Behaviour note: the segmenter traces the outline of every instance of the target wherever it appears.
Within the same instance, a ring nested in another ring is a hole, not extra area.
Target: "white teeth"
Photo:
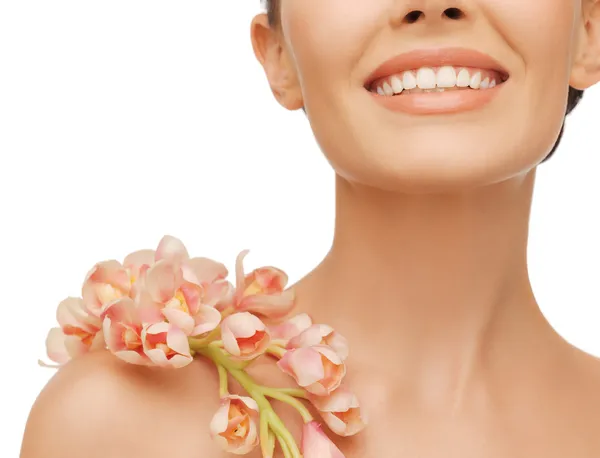
[[[481,74],[482,73],[478,72],[471,78],[469,85],[472,89],[479,89],[481,82]]]
[[[399,77],[395,76],[393,76],[390,81],[391,81],[391,86],[395,94],[398,94],[402,92],[404,88],[403,87],[402,82]]]
[[[384,93],[386,96],[390,96],[394,94],[394,92],[391,86],[386,82],[385,82],[383,86],[383,89]]]
[[[463,68],[458,74],[457,79],[457,87],[468,87],[470,83],[471,78],[470,77],[468,70]]]
[[[436,79],[437,83],[437,87],[444,88],[450,88],[456,86],[457,81],[457,77],[456,72],[454,68],[449,66],[444,66],[439,69],[437,73],[437,77]]]
[[[413,89],[417,87],[417,81],[413,73],[409,71],[407,71],[403,73],[403,81],[402,79],[403,88],[407,90]]]
[[[434,70],[427,67],[423,67],[418,70],[416,80],[417,78],[417,86],[421,89],[434,89],[436,86],[436,75]]]
[[[406,71],[400,74],[393,75],[387,79],[382,79],[376,86],[372,86],[371,90],[376,92],[380,95],[391,96],[405,92],[434,92],[443,92],[450,89],[450,90],[462,88],[483,89],[492,88],[504,81],[502,79],[497,83],[496,76],[486,71],[449,66],[447,65],[435,69],[431,67],[423,67],[415,71]]]

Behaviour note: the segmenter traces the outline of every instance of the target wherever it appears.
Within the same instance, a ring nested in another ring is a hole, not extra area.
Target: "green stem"
[[[275,447],[276,439],[275,435],[271,429],[269,429],[268,432],[268,448],[271,453],[272,454],[268,456],[272,457],[273,456]]]
[[[219,390],[220,396],[221,398],[226,396],[229,395],[228,386],[228,373],[226,368],[220,364],[216,364],[219,376]]]
[[[269,424],[268,417],[264,411],[260,416],[260,444],[263,458],[272,458],[273,456],[274,447],[271,445],[275,445],[271,441],[271,432],[269,428]]]
[[[213,346],[208,346],[196,347],[197,343],[190,338],[190,344],[193,348],[192,349],[212,360],[215,364],[220,365],[226,369],[232,377],[234,377],[247,392],[257,403],[260,415],[267,415],[268,424],[279,439],[285,441],[288,448],[291,454],[289,458],[303,458],[294,438],[284,425],[280,418],[273,410],[270,403],[263,393],[267,388],[256,384],[250,376],[233,361],[231,360],[223,350]]]
[[[271,398],[276,399],[289,405],[296,409],[299,412],[303,419],[304,423],[307,423],[315,419],[313,417],[306,407],[299,400],[294,397],[282,392],[278,389],[271,388],[265,387],[261,387],[261,390],[264,395]]]
[[[271,388],[271,389],[279,391],[281,393],[298,398],[307,399],[309,399],[305,390],[301,388]]]
[[[280,443],[283,441],[285,443],[288,450],[291,458],[302,458],[302,456],[294,438],[287,428],[286,428],[281,420],[271,408],[269,415],[275,417],[272,419],[270,419],[270,423],[271,427],[274,432]]]
[[[277,436],[277,439],[284,455],[284,458],[293,458],[293,456],[287,445],[287,443],[279,436]]]

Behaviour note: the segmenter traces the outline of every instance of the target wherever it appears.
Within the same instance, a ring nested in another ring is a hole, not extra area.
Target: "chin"
[[[338,175],[350,182],[389,191],[411,193],[440,193],[459,192],[472,188],[488,186],[526,174],[536,167],[549,153],[558,137],[564,116],[563,106],[547,106],[552,115],[539,122],[539,113],[525,109],[515,112],[514,104],[505,102],[481,110],[451,115],[414,117],[378,112],[363,106],[361,110],[346,110],[345,117],[329,112],[319,120],[315,133],[322,150]]]
[[[422,194],[459,192],[474,188],[488,186],[523,175],[535,168],[548,154],[554,143],[546,141],[541,144],[533,144],[514,138],[509,142],[505,136],[478,136],[463,134],[457,128],[450,132],[448,127],[429,126],[430,134],[424,135],[414,132],[393,141],[380,137],[374,142],[372,137],[351,154],[346,149],[346,154],[328,158],[339,176],[351,182],[387,191]],[[545,136],[546,139],[557,138],[559,129],[555,135]]]

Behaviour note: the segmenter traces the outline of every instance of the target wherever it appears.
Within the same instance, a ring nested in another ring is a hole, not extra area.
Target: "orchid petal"
[[[79,325],[81,318],[87,315],[84,310],[84,304],[82,298],[68,297],[59,303],[57,309],[56,318],[61,327],[67,326],[68,325],[75,326]]]
[[[289,319],[283,323],[270,327],[271,335],[275,339],[291,340],[302,332],[311,327],[313,323],[311,317],[305,313],[301,313]]]
[[[257,294],[244,297],[239,303],[236,308],[241,311],[247,311],[265,316],[271,318],[281,318],[287,315],[293,308],[295,304],[295,291],[291,289],[277,294],[268,295],[264,294]]]
[[[167,333],[171,327],[170,323],[164,322],[159,322],[161,323],[156,323],[149,326],[144,330],[149,334],[154,335],[155,335],[163,333]]]
[[[199,285],[185,281],[184,281],[179,288],[179,290],[183,296],[188,307],[191,315],[195,315],[197,312],[202,300],[204,293],[204,288]]]
[[[106,348],[104,335],[103,331],[99,330],[92,340],[92,342],[89,348],[90,351],[94,351],[99,350]]]
[[[311,348],[300,348],[286,352],[277,364],[284,372],[294,377],[300,386],[305,387],[317,382],[323,378],[325,374],[320,354]]]
[[[184,367],[188,365],[193,361],[193,357],[190,355],[174,355],[169,359],[168,364],[170,366],[177,369],[180,368]]]
[[[188,251],[182,241],[175,237],[166,234],[160,241],[156,251],[155,258],[156,261],[167,259],[168,260],[178,262],[189,259]]]
[[[266,329],[265,325],[260,320],[260,319],[250,313],[243,312],[231,315],[224,320],[224,322],[234,335],[238,338],[248,338],[254,335],[257,331]]]
[[[182,276],[180,268],[176,265],[166,260],[160,260],[147,270],[145,284],[145,289],[153,300],[160,303],[165,303],[171,299],[181,284],[182,280]]]
[[[228,414],[230,406],[230,399],[224,399],[212,419],[210,425],[210,429],[211,435],[215,436],[226,431],[228,424]],[[223,441],[224,439],[227,444],[227,442],[223,437]]]
[[[69,355],[65,346],[65,336],[61,328],[52,328],[49,332],[46,339],[46,343],[47,353],[48,357],[53,361],[59,364],[63,364],[67,362],[71,359]]]
[[[176,326],[185,332],[185,334],[190,335],[194,329],[195,324],[194,319],[188,314],[183,311],[178,309],[170,308],[167,307],[162,310],[162,314],[166,317],[169,322],[170,323]]]
[[[194,318],[195,322],[195,326],[192,331],[190,335],[193,337],[209,332],[215,329],[219,324],[221,320],[221,315],[219,311],[212,307],[208,306],[201,306],[198,312]]]
[[[72,336],[65,336],[64,344],[68,354],[72,358],[82,355],[88,352],[88,348],[78,337]]]
[[[169,348],[170,348],[178,353],[183,356],[190,356],[190,348],[188,340],[186,334],[180,329],[172,325],[167,333],[166,342]]]
[[[239,346],[236,338],[232,332],[225,325],[225,319],[222,325],[222,334],[221,338],[223,342],[224,347],[227,352],[234,356],[240,356],[241,354]]]
[[[135,281],[141,277],[142,273],[142,269],[146,266],[152,266],[155,261],[155,250],[148,249],[144,249],[133,252],[126,256],[123,262],[123,266],[128,269],[130,277],[130,281]]]
[[[326,436],[317,422],[313,421],[304,424],[302,436],[302,452],[304,458],[344,458],[344,456],[334,443]]]
[[[125,268],[117,260],[110,260],[97,263],[87,274],[82,289],[82,298],[87,310],[95,316],[99,316],[104,305],[120,297],[129,295],[131,289],[131,285],[129,276]]]
[[[236,275],[236,290],[238,294],[243,294],[245,277],[244,275],[243,262],[245,258],[248,254],[250,250],[244,250],[239,253],[236,259],[235,267]]]
[[[165,352],[160,349],[144,349],[144,352],[149,359],[156,365],[162,367],[168,366],[169,362],[167,358]]]
[[[213,306],[221,311],[226,307],[231,305],[233,302],[235,292],[235,288],[231,282],[224,280],[218,280],[205,286],[204,291],[203,303],[206,305]]]
[[[196,278],[198,278],[201,283],[212,283],[218,280],[225,279],[228,275],[228,269],[222,264],[209,258],[201,257],[195,257],[186,261],[187,266],[195,273]]]

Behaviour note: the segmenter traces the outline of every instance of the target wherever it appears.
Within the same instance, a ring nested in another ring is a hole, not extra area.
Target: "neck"
[[[338,177],[336,185],[337,213],[333,248],[318,267],[296,285],[299,309],[310,313],[316,321],[330,324],[348,337],[355,358],[381,365],[373,356],[377,352],[392,357],[399,373],[411,370],[413,375],[421,371],[424,378],[454,377],[454,384],[490,353],[501,360],[504,351],[507,359],[526,352],[529,341],[535,347],[540,338],[549,338],[551,329],[538,308],[530,286],[527,265],[528,224],[536,169],[525,175],[485,187],[451,194],[425,195],[392,194],[351,184]]]

